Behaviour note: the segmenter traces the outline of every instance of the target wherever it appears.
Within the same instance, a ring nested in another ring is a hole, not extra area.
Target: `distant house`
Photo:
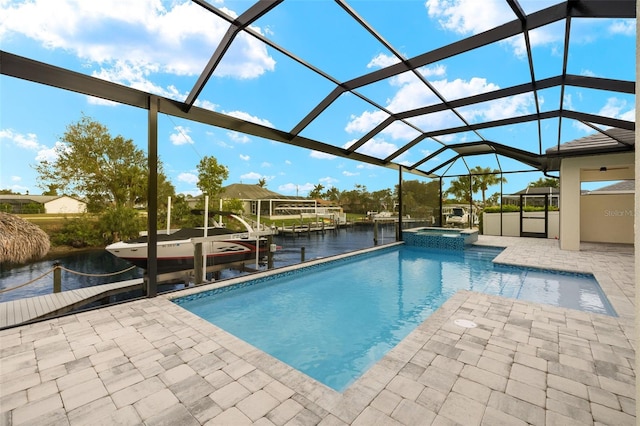
[[[592,190],[591,193],[602,194],[614,194],[631,193],[635,193],[635,180],[624,180],[596,189]]]
[[[342,208],[334,203],[325,201],[300,197],[282,195],[265,188],[258,185],[240,184],[232,184],[222,188],[221,199],[238,199],[242,201],[244,206],[244,213],[257,215],[259,210],[261,217],[267,217],[271,219],[285,219],[293,216],[298,217],[333,216],[337,219],[342,213]]]
[[[19,214],[35,213],[56,214],[76,214],[86,212],[87,206],[86,202],[70,196],[64,195],[60,196],[32,195],[24,195],[11,194],[7,195],[0,195],[0,210],[10,213]]]
[[[527,186],[527,188],[512,194],[508,194],[503,195],[503,204],[519,206],[522,194],[523,204],[529,206],[544,206],[544,195],[547,195],[548,199],[548,206],[559,207],[560,189],[553,187],[537,187]]]

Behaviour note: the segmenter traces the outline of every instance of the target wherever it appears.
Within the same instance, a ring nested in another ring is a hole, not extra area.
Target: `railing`
[[[0,294],[12,291],[27,286],[53,273],[53,293],[58,293],[62,291],[62,275],[61,273],[63,270],[70,273],[82,276],[91,277],[109,277],[124,273],[136,268],[136,266],[132,266],[123,270],[117,272],[96,274],[85,273],[68,269],[58,263],[55,263],[52,269],[33,279],[25,283],[14,286],[9,288],[1,289]]]

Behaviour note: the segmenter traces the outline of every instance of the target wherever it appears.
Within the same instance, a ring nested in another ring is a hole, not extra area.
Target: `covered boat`
[[[215,226],[206,228],[202,227],[180,229],[174,232],[157,234],[157,246],[158,274],[194,269],[195,242],[203,242],[203,251],[206,255],[208,267],[218,265],[252,261],[266,256],[268,248],[267,239],[255,233],[250,225],[241,218],[233,214],[225,213],[242,223],[246,228],[246,232],[236,232],[214,222]],[[131,263],[143,269],[147,269],[148,252],[147,248],[148,236],[144,235],[134,239],[113,243],[105,248],[110,253]],[[219,214],[223,212],[212,212],[212,214]]]

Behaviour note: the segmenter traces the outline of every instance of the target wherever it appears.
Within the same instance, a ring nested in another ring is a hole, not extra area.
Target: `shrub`
[[[126,207],[110,207],[100,215],[100,229],[104,238],[104,242],[108,244],[113,242],[138,237],[140,229],[145,229],[137,210]]]
[[[104,242],[100,231],[96,225],[95,219],[88,215],[83,215],[72,219],[66,219],[59,231],[53,232],[50,238],[53,245],[66,245],[78,248],[84,247],[99,246]]]

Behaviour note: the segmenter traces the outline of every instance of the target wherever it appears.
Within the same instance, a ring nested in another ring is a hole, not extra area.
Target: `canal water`
[[[53,265],[57,262],[64,268],[75,272],[62,271],[62,290],[71,290],[143,277],[144,270],[137,268],[130,269],[131,264],[112,255],[105,250],[94,250],[85,252],[66,255],[54,260],[41,261],[10,269],[0,269],[0,302],[53,293]],[[297,236],[274,236],[274,243],[278,246],[274,256],[274,267],[281,267],[301,262],[301,251],[304,247],[304,260],[311,260],[374,246],[374,233],[372,225],[359,225],[323,233],[301,234]],[[389,243],[395,241],[395,224],[379,225],[378,236],[378,244]],[[248,273],[235,270],[222,270],[219,279],[225,279]],[[160,292],[184,287],[183,285],[163,285],[159,287]],[[121,298],[135,297],[137,294],[127,294]],[[118,274],[106,276],[96,276],[126,271]],[[2,290],[16,288],[7,292]],[[259,268],[265,270],[266,265]]]

